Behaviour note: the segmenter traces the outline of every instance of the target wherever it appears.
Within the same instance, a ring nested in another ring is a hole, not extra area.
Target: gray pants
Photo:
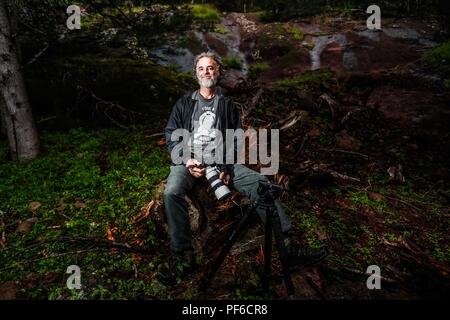
[[[165,212],[169,229],[169,234],[171,242],[170,246],[173,251],[180,252],[188,249],[192,249],[191,234],[187,202],[185,198],[187,192],[193,188],[197,179],[193,177],[182,164],[177,166],[172,166],[169,175],[164,193]],[[243,165],[237,164],[234,167],[234,176],[232,182],[235,189],[239,192],[243,193],[249,197],[251,201],[257,201],[259,197],[257,191],[260,180],[269,181],[266,177],[250,169]],[[278,199],[275,204],[280,219],[282,231],[285,232],[291,229],[291,224],[289,219],[285,213],[280,201]],[[265,210],[261,208],[257,208],[257,213],[265,224]]]

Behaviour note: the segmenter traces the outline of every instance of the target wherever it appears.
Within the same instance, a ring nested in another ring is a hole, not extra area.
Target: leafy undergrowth
[[[192,11],[194,21],[204,24],[209,24],[218,23],[220,20],[220,12],[212,5],[203,5],[195,4],[190,6],[190,7]]]
[[[443,83],[445,88],[448,89],[450,88],[450,42],[448,41],[439,45],[434,48],[428,50],[423,57],[423,61],[426,67],[432,69],[443,77]]]
[[[315,197],[301,207],[295,202],[290,203],[290,211],[298,220],[298,229],[302,231],[303,242],[313,247],[323,245],[329,248],[330,254],[320,267],[322,274],[322,293],[329,299],[347,298],[352,299],[402,299],[437,298],[448,291],[448,280],[446,272],[450,257],[449,253],[446,216],[447,209],[442,192],[433,189],[412,191],[407,188],[380,183],[368,188],[353,186],[340,187],[334,186],[312,191]],[[379,266],[382,273],[382,289],[378,292],[370,292],[365,288],[366,270],[371,265]]]
[[[0,188],[0,225],[2,237],[0,255],[0,281],[15,281],[18,298],[33,299],[134,299],[144,295],[166,298],[170,296],[166,288],[153,281],[152,275],[159,258],[157,248],[162,242],[156,235],[152,219],[141,219],[147,213],[144,209],[152,199],[153,187],[168,175],[169,159],[165,147],[159,146],[155,140],[142,130],[129,131],[109,129],[95,130],[73,129],[66,133],[54,132],[44,132],[41,137],[42,145],[42,156],[25,166],[3,160],[0,166],[1,183]],[[69,265],[78,265],[81,270],[83,287],[81,291],[67,289],[66,282],[69,275],[66,271]],[[94,242],[88,239],[113,240],[150,253],[140,254],[116,248],[107,248],[100,242]],[[7,146],[2,142],[2,151]]]

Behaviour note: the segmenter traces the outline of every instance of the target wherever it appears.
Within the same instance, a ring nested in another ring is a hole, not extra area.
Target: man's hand
[[[192,176],[198,178],[202,177],[205,173],[205,169],[203,168],[201,168],[197,167],[201,165],[201,163],[195,159],[191,159],[187,161],[186,166],[186,167]]]
[[[230,174],[225,174],[225,172],[221,172],[219,176],[219,180],[220,178],[226,186],[227,185],[230,183],[231,179],[231,178]]]

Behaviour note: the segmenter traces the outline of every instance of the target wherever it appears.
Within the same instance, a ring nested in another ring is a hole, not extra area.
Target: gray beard
[[[205,88],[210,88],[215,87],[218,81],[218,79],[216,76],[215,78],[207,79],[198,79],[199,85]]]

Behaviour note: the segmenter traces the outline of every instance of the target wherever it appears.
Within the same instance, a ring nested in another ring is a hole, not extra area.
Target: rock
[[[230,20],[235,22],[241,29],[244,33],[254,33],[258,28],[257,24],[253,21],[248,19],[246,15],[238,13],[231,13],[228,17]]]
[[[351,61],[348,65],[353,72],[379,72],[384,70],[388,70],[392,68],[406,65],[420,58],[421,54],[417,46],[412,45],[405,41],[390,37],[382,32],[362,31],[364,32],[352,32],[345,34],[346,49],[342,57],[342,65],[349,57]],[[338,65],[333,68],[341,67]]]
[[[17,231],[26,234],[28,234],[31,230],[33,226],[38,220],[37,216],[32,218],[30,218],[20,223],[17,228]]]
[[[327,45],[324,50],[320,54],[320,67],[327,67],[332,69],[338,72],[343,70],[343,62],[344,52],[345,48],[340,44],[336,42],[332,42]]]
[[[347,133],[345,129],[337,134],[336,135],[336,145],[340,148],[347,150],[359,150],[361,147],[361,142]]]

